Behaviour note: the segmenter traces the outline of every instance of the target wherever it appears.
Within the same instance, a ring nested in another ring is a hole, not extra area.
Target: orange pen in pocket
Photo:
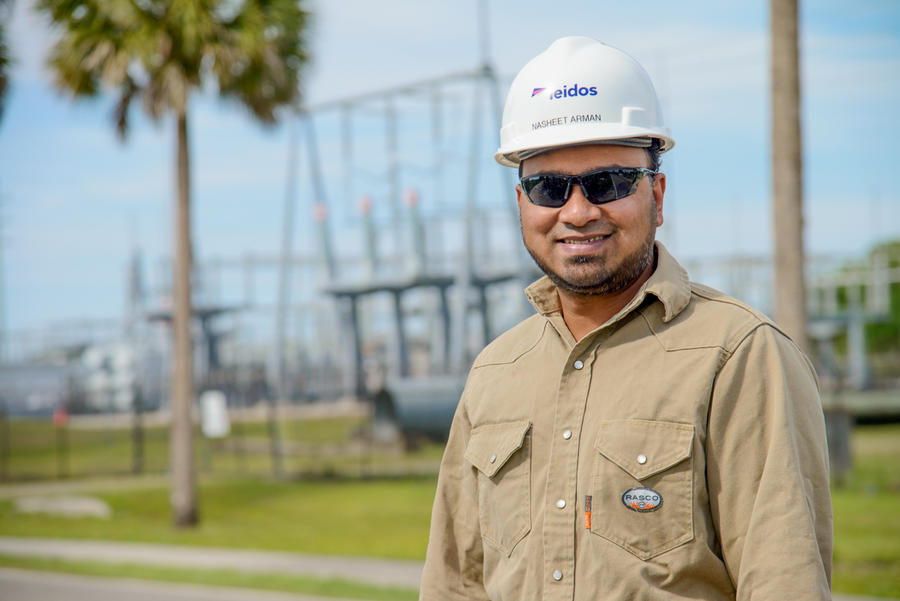
[[[585,495],[584,512],[585,529],[591,529],[591,523],[592,501],[592,495]]]

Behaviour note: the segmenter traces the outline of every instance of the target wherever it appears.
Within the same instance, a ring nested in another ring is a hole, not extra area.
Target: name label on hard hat
[[[651,512],[656,510],[662,505],[663,499],[659,492],[647,487],[638,487],[627,490],[622,496],[622,501],[625,506],[634,511],[639,512]]]
[[[586,114],[564,115],[538,121],[532,122],[532,129],[533,131],[545,128],[572,123],[579,123],[598,122],[602,121],[600,113],[593,113],[591,114]]]

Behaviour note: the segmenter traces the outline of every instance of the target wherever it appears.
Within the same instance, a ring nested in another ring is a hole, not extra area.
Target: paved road
[[[15,556],[52,558],[79,561],[93,561],[188,568],[221,569],[249,572],[307,575],[322,578],[338,578],[377,585],[418,589],[423,563],[414,561],[386,560],[357,557],[334,557],[305,554],[201,547],[79,540],[72,540],[0,536],[0,553]]]
[[[336,601],[332,599],[261,591],[209,586],[170,584],[127,579],[113,579],[59,574],[16,569],[0,568],[0,597],[5,601],[95,601],[99,599],[105,601],[307,601]]]

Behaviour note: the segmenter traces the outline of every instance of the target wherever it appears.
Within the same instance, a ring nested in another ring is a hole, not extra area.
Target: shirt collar
[[[663,304],[664,310],[663,322],[668,322],[681,312],[688,305],[691,295],[690,281],[686,270],[674,259],[661,242],[656,241],[657,265],[654,272],[628,304],[625,313],[642,304],[647,294],[652,294]],[[526,296],[538,312],[545,316],[561,311],[557,288],[546,275],[526,288]]]

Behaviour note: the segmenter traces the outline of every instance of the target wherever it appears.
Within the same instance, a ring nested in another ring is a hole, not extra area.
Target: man
[[[546,276],[525,291],[538,313],[496,339],[476,358],[454,419],[439,478],[421,594],[421,600],[787,600],[829,600],[832,532],[824,425],[813,368],[794,343],[765,316],[716,291],[694,283],[654,236],[662,222],[666,176],[658,171],[660,154],[675,144],[662,121],[655,92],[645,71],[626,54],[588,38],[563,38],[524,67],[513,83],[505,106],[498,162],[521,170],[516,190],[524,243]]]

